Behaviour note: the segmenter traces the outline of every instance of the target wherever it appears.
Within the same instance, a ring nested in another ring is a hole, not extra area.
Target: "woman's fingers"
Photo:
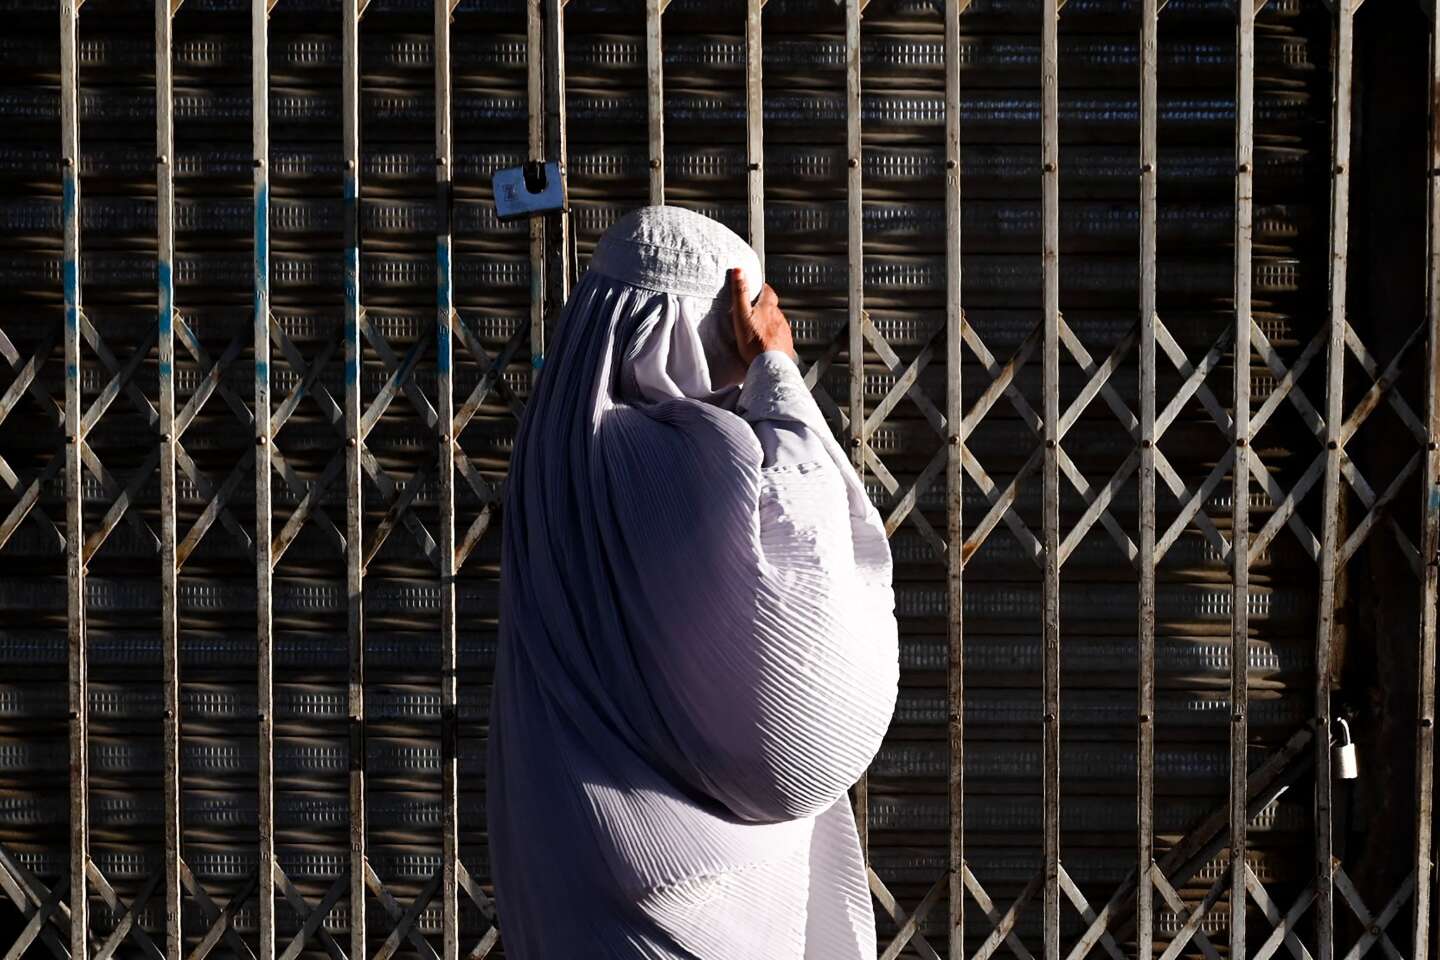
[[[738,321],[742,321],[748,317],[751,309],[748,286],[741,268],[731,268],[729,274],[732,303],[732,313]]]

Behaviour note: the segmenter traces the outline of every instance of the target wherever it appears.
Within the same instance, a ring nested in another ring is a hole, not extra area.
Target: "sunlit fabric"
[[[762,288],[761,264],[741,238],[713,220],[674,207],[646,207],[607,230],[561,315],[538,383],[520,425],[505,492],[499,644],[487,756],[487,830],[505,953],[516,960],[679,958],[755,960],[873,960],[874,915],[847,791],[877,752],[894,710],[898,673],[891,556],[882,521],[789,356],[773,349],[744,364],[731,331],[726,268],[743,267],[753,296]]]

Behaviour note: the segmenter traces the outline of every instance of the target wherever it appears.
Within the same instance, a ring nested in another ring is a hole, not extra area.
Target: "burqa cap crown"
[[[728,298],[728,270],[736,266],[743,270],[752,299],[759,295],[763,282],[763,267],[755,252],[744,239],[717,220],[677,206],[657,205],[638,208],[617,221],[601,236],[588,268],[631,284],[665,292],[709,299]]]

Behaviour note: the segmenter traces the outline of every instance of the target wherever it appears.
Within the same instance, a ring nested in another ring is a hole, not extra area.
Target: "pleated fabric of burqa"
[[[873,910],[848,793],[878,749],[895,707],[898,671],[891,556],[882,521],[788,354],[769,349],[747,365],[736,350],[726,268],[740,267],[756,295],[763,281],[759,258],[739,236],[714,220],[676,207],[653,206],[628,214],[606,231],[561,316],[533,396],[521,419],[504,495],[499,645],[489,720],[486,797],[489,854],[505,954],[515,960],[870,960],[876,953]]]

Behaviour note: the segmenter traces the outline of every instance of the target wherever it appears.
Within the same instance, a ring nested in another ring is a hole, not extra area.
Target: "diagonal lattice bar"
[[[302,921],[301,926],[285,950],[280,956],[280,960],[296,960],[309,942],[318,933],[322,935],[322,942],[332,957],[341,949],[329,934],[322,929],[322,924],[338,901],[348,891],[348,876],[338,877],[314,908],[310,908],[296,890],[292,896],[293,887],[287,878],[283,881],[287,898],[298,919]],[[277,875],[277,884],[281,883],[281,877]]]
[[[1412,871],[1378,915],[1371,915],[1349,877],[1342,868],[1337,868],[1334,877],[1335,887],[1349,906],[1366,931],[1342,960],[1360,960],[1377,942],[1388,960],[1404,960],[1388,934],[1388,928],[1415,891],[1416,873]]]
[[[1062,892],[1076,910],[1089,924],[1094,925],[1098,917],[1079,888],[1061,864],[1059,872],[1059,883]],[[1115,960],[1126,960],[1125,956],[1111,934],[1102,927],[1100,942],[1110,956]]]
[[[414,925],[414,917],[406,921],[407,912],[383,884],[367,860],[365,867],[365,883],[397,929],[404,922],[403,934],[415,946],[423,960],[440,960],[433,948]],[[431,884],[438,882],[432,879]],[[415,917],[420,913],[416,910]]]
[[[934,904],[943,888],[943,880],[937,880],[923,898],[913,915],[909,915],[899,904],[893,894],[874,870],[867,865],[866,870],[868,884],[873,895],[900,928],[895,938],[881,955],[881,960],[892,960],[903,952],[905,946],[909,945],[928,960],[940,960],[939,955],[919,931],[919,924]]]
[[[457,860],[456,867],[457,883],[483,915],[490,925],[486,932],[466,956],[471,960],[480,960],[488,955],[499,941],[498,913],[494,903],[480,888],[462,861]]]
[[[198,882],[187,865],[182,860],[179,867],[182,886],[196,902],[208,925],[204,934],[186,960],[204,960],[223,938],[239,960],[255,960],[254,954],[244,940],[233,927],[234,917],[255,892],[259,884],[259,874],[258,869],[250,873],[244,882],[223,908],[219,907]]]
[[[1222,893],[1226,891],[1228,876],[1223,873],[1217,877],[1205,895],[1187,915],[1187,906],[1157,865],[1152,864],[1150,879],[1171,911],[1178,917],[1185,917],[1185,921],[1161,956],[1160,960],[1175,960],[1193,939],[1207,960],[1220,960],[1220,955],[1201,928],[1204,918],[1218,901]]]
[[[1012,904],[1003,915],[999,913],[992,899],[966,864],[962,866],[965,887],[992,925],[993,929],[970,960],[987,960],[1005,943],[1018,960],[1036,960],[1013,930],[1021,913],[1042,887],[1044,876],[1043,870],[1036,872]]]
[[[1274,929],[1253,955],[1253,960],[1267,960],[1284,944],[1296,960],[1314,960],[1305,946],[1293,932],[1300,919],[1314,902],[1317,894],[1316,884],[1312,881],[1301,893],[1290,909],[1282,915],[1279,908],[1247,862],[1245,868],[1246,890],[1260,908],[1263,915],[1274,925]]]

